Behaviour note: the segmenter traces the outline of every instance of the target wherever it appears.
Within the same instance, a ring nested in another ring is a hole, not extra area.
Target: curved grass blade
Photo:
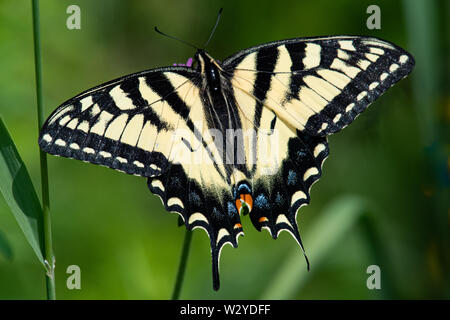
[[[42,211],[41,206],[27,170],[8,131],[5,126],[0,116],[0,190],[27,240],[31,246],[39,260],[46,269],[43,254],[43,234],[39,232],[42,228]]]
[[[327,206],[313,226],[309,229],[304,238],[308,249],[308,255],[313,266],[311,272],[307,272],[306,268],[300,268],[299,266],[301,255],[297,248],[286,259],[272,279],[272,281],[263,293],[260,299],[292,299],[295,295],[304,285],[314,270],[320,267],[321,261],[327,254],[339,241],[347,233],[350,228],[356,224],[361,216],[367,212],[367,203],[365,199],[357,196],[349,195],[340,197]]]

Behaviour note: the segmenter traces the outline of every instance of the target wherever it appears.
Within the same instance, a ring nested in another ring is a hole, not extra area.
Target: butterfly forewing
[[[411,72],[414,65],[414,60],[411,55],[395,45],[379,39],[349,36],[339,37],[303,38],[274,42],[245,50],[224,61],[224,67],[232,75],[232,81],[238,105],[247,106],[242,112],[258,127],[263,107],[271,108],[277,116],[294,127],[311,135],[327,135],[337,132],[349,124],[377,98],[391,86]]]
[[[125,77],[90,90],[71,99],[60,106],[49,118],[41,131],[39,143],[43,150],[52,154],[68,157],[106,166],[131,174],[149,177],[158,175],[165,171],[169,161],[173,160],[172,151],[177,149],[180,139],[177,139],[177,129],[186,125],[187,116],[193,106],[188,104],[197,96],[198,89],[194,83],[198,75],[189,69],[174,68],[169,71],[156,70]],[[178,98],[182,95],[183,99]]]

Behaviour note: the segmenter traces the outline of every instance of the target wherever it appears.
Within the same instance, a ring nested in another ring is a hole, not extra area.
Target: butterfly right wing
[[[237,108],[244,131],[256,130],[256,134],[248,139],[246,147],[247,171],[252,174],[248,181],[254,198],[250,218],[257,229],[267,228],[274,239],[283,230],[290,232],[303,249],[296,221],[298,208],[310,202],[310,188],[321,176],[323,163],[329,152],[326,136],[341,130],[350,123],[386,90],[409,73],[415,64],[412,56],[399,47],[380,39],[354,36],[331,36],[316,38],[301,38],[272,42],[241,51],[225,60],[223,67],[230,80]]]
[[[276,113],[279,118],[298,130],[313,136],[324,136],[340,131],[349,124],[376,99],[397,82],[408,75],[414,67],[414,58],[402,48],[381,39],[355,36],[329,36],[314,38],[301,38],[272,42],[244,50],[226,59],[223,64],[225,69],[232,75],[232,84],[242,102],[247,101],[245,110],[241,111],[258,126],[263,107],[269,108]]]

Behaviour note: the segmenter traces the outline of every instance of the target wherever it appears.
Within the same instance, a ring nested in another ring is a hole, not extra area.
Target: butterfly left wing
[[[109,167],[130,174],[147,177],[149,190],[159,196],[168,211],[178,213],[183,219],[188,230],[203,228],[210,237],[214,288],[219,289],[219,260],[222,247],[228,243],[236,247],[238,235],[242,235],[242,227],[231,193],[228,175],[223,165],[223,160],[206,125],[204,114],[206,108],[199,92],[200,88],[198,82],[200,75],[194,69],[185,67],[168,67],[141,72],[117,79],[89,90],[67,101],[54,111],[41,129],[39,143],[42,150],[51,154],[80,160]]]
[[[80,160],[109,167],[130,174],[147,177],[159,175],[167,170],[168,163],[174,160],[174,151],[180,142],[176,135],[177,131],[180,127],[186,127],[185,120],[191,111],[189,106],[179,97],[191,95],[195,86],[196,73],[187,68],[171,67],[146,71],[117,79],[86,91],[67,101],[55,110],[47,120],[40,132],[39,143],[42,150],[51,154]]]
[[[375,38],[352,36],[332,36],[317,38],[300,38],[274,42],[244,50],[224,61],[224,68],[231,76],[233,86],[243,105],[247,105],[246,109],[241,111],[258,126],[263,107],[271,108],[279,118],[295,128],[310,135],[328,135],[339,131],[350,123],[376,99],[394,84],[409,74],[414,66],[414,59],[408,52],[389,42]],[[251,104],[250,97],[256,100]]]

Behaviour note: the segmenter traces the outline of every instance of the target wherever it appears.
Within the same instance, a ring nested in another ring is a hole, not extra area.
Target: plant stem
[[[56,299],[55,292],[54,265],[55,261],[53,253],[51,227],[51,221],[49,201],[48,168],[46,154],[40,149],[41,186],[42,194],[43,223],[42,223],[44,238],[43,236],[44,246],[44,256],[47,267],[46,277],[47,295],[47,300],[52,300]],[[43,100],[42,91],[42,73],[41,50],[39,23],[39,4],[38,0],[32,0],[33,27],[34,43],[35,72],[36,84],[37,107],[38,123],[38,133],[44,122]]]
[[[172,300],[178,300],[180,294],[181,288],[183,282],[187,261],[190,247],[192,236],[192,231],[186,230],[181,256],[180,262],[179,266],[175,285],[172,296]]]

